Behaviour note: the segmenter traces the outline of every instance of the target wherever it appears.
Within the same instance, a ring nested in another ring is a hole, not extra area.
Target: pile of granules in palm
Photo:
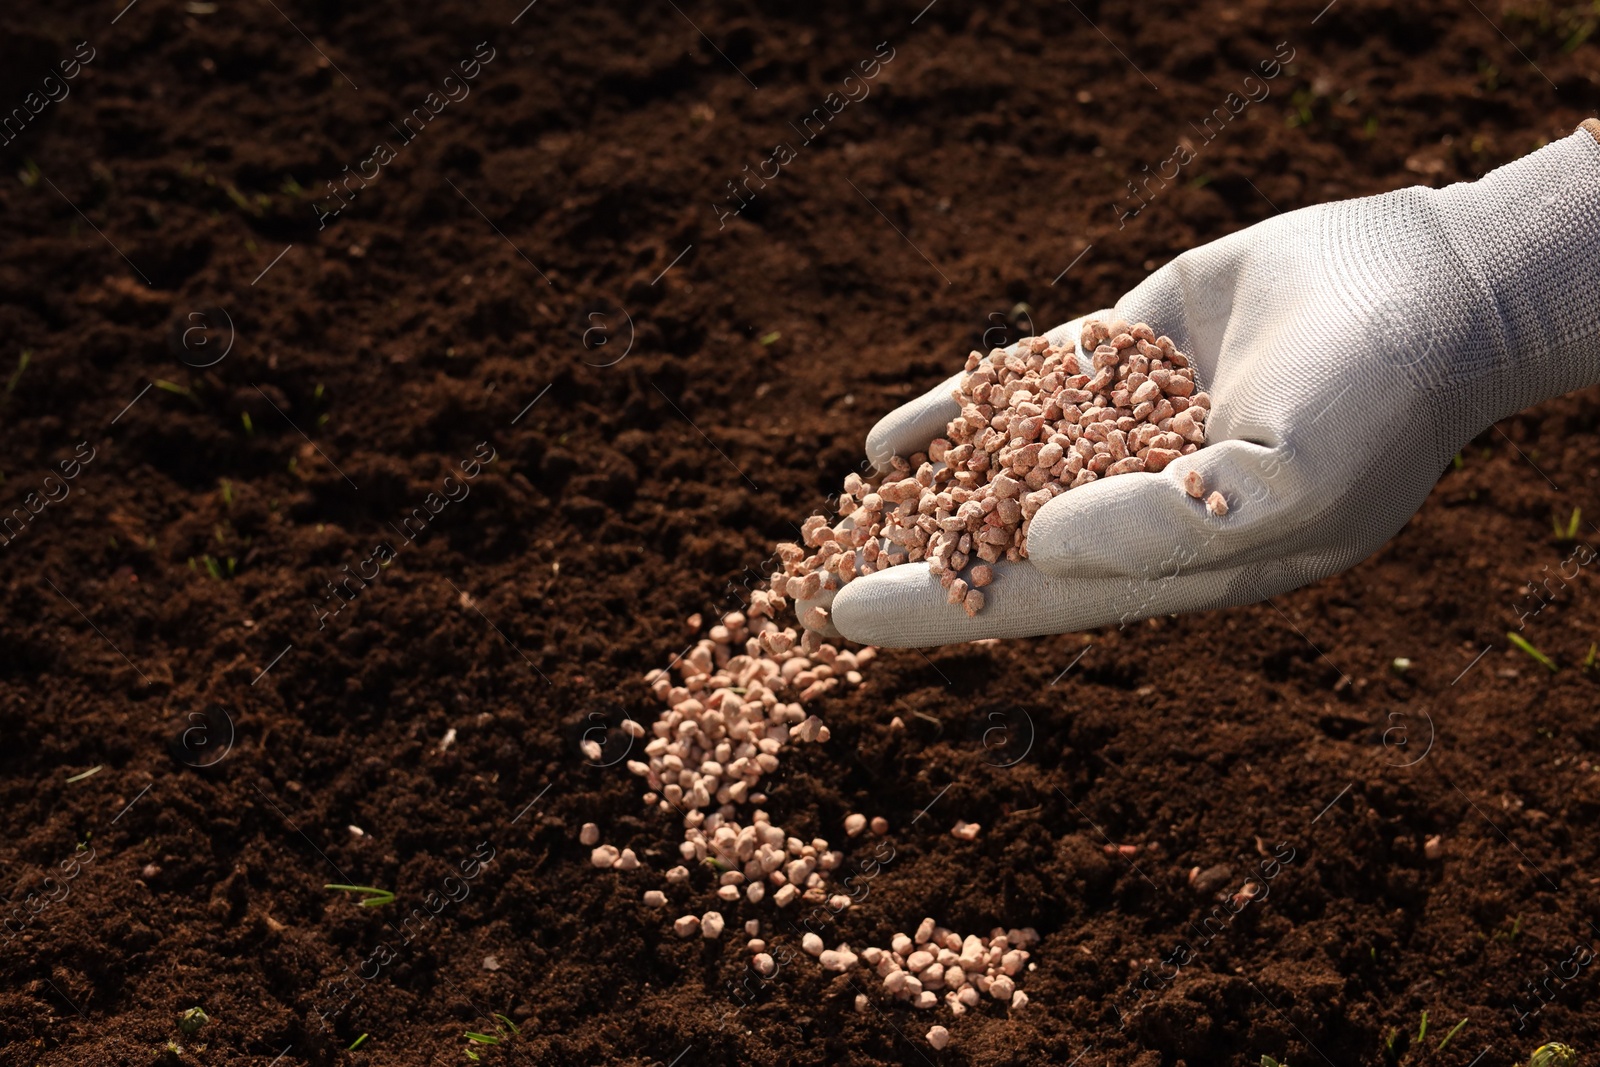
[[[969,354],[965,375],[952,395],[962,410],[925,452],[893,459],[889,473],[878,479],[847,475],[835,525],[815,515],[802,526],[804,546],[788,543],[777,546],[784,569],[773,577],[773,591],[799,601],[812,601],[854,579],[897,564],[924,560],[948,591],[948,600],[974,615],[981,611],[995,562],[1027,559],[1027,534],[1034,515],[1055,496],[1103,477],[1160,471],[1177,458],[1203,447],[1210,397],[1196,390],[1191,362],[1166,336],[1157,336],[1147,324],[1088,320],[1081,329],[1081,351],[1034,336],[1008,350]],[[813,604],[801,620],[807,631],[825,631],[829,609]],[[1183,484],[1190,496],[1205,498],[1205,487],[1192,471]],[[1204,504],[1213,515],[1226,514],[1226,499],[1212,492]]]

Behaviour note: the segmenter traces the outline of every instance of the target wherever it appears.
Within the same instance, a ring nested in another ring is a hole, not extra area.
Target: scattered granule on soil
[[[1040,940],[1033,928],[1015,929],[994,928],[987,939],[971,934],[964,938],[925,917],[914,936],[895,934],[888,949],[868,948],[861,953],[862,961],[880,977],[884,992],[919,1009],[936,1008],[941,1001],[957,1017],[980,1004],[985,996],[1019,1009],[1028,1002],[1018,986],[1028,966],[1029,948]]]
[[[787,605],[783,593],[756,593],[748,613],[731,612],[666,669],[650,671],[644,679],[666,708],[648,729],[630,720],[623,728],[634,741],[649,736],[640,760],[628,761],[628,770],[645,781],[645,802],[681,815],[685,834],[678,848],[685,862],[707,865],[717,872],[716,897],[725,905],[761,905],[769,894],[778,910],[803,900],[843,915],[855,903],[848,894],[828,892],[827,874],[843,866],[845,855],[821,838],[804,841],[771,822],[759,783],[779,768],[779,755],[789,742],[827,742],[828,729],[800,703],[843,685],[860,685],[862,669],[875,659],[876,649],[839,650],[809,631],[798,643],[794,629],[780,629],[772,616]],[[842,974],[864,965],[874,969],[888,995],[925,1011],[943,1004],[957,1017],[989,997],[1019,1010],[1029,999],[1017,986],[1038,936],[1034,929],[993,929],[989,938],[961,937],[925,918],[913,937],[896,934],[889,949],[869,948],[858,954],[845,942],[830,949],[814,931],[803,934],[801,948],[823,971]],[[642,866],[632,849],[603,844],[597,824],[584,823],[578,835],[597,870],[631,871]],[[670,922],[676,938],[720,941],[728,928],[721,910],[683,913]],[[744,922],[749,967],[769,978],[779,969],[756,918]],[[847,838],[888,833],[888,820],[850,812],[843,821]],[[646,889],[640,899],[651,910],[665,909],[670,901],[661,889]],[[666,884],[681,885],[691,880],[690,867],[680,864],[664,872]],[[927,1031],[929,1044],[941,1051],[952,1038],[944,1026]],[[975,840],[981,827],[961,820],[951,832],[963,840]],[[858,1012],[870,1006],[865,994],[856,995]]]
[[[646,781],[646,802],[683,815],[684,837],[678,848],[685,863],[707,864],[718,871],[717,897],[725,902],[759,904],[770,894],[780,910],[801,899],[843,913],[854,903],[847,894],[828,894],[826,874],[842,866],[845,856],[822,838],[803,840],[771,822],[758,784],[779,767],[779,754],[791,741],[827,741],[827,728],[798,702],[842,685],[860,684],[860,672],[875,659],[876,649],[840,650],[808,634],[814,649],[806,653],[792,629],[780,629],[772,616],[787,605],[783,594],[756,593],[748,613],[730,613],[666,670],[651,671],[644,679],[667,707],[648,730],[639,726],[633,736],[652,735],[641,759],[628,762],[629,771]],[[950,1011],[960,1015],[986,995],[1019,1006],[1027,1000],[1013,986],[1038,936],[1033,930],[992,930],[989,939],[961,938],[926,918],[913,938],[897,934],[891,949],[868,949],[858,955],[846,943],[829,950],[815,932],[803,935],[802,949],[828,971],[845,972],[864,962],[886,980],[885,989],[920,1008],[936,1007],[940,990]],[[720,938],[726,926],[719,911],[682,915],[672,923],[678,937]],[[765,975],[776,968],[756,919],[745,923],[752,966]],[[888,834],[888,820],[851,812],[844,821],[847,837]],[[599,844],[591,858],[596,868],[618,868],[633,852]],[[664,872],[669,885],[689,882],[690,869],[682,864]],[[951,833],[968,841],[977,837],[979,825],[960,821]],[[664,907],[667,898],[657,889],[642,896],[648,908]],[[579,840],[599,842],[599,827],[585,823]]]
[[[774,596],[809,602],[858,578],[897,564],[923,560],[948,591],[948,602],[975,616],[983,609],[994,562],[1026,560],[1028,531],[1035,514],[1055,496],[1104,477],[1155,472],[1204,445],[1210,397],[1197,390],[1188,357],[1145,323],[1087,321],[1081,331],[1081,359],[1075,346],[1057,347],[1041,336],[1023,340],[1015,352],[971,353],[954,396],[962,411],[924,453],[892,459],[890,472],[878,479],[847,475],[834,526],[823,516],[811,516],[802,526],[803,545],[780,544],[777,551],[785,567],[771,580]],[[807,633],[826,630],[828,608],[813,603],[800,621]],[[1185,479],[1185,489],[1198,500],[1205,486],[1193,471]],[[1226,515],[1226,502],[1215,494],[1205,504],[1212,516]]]

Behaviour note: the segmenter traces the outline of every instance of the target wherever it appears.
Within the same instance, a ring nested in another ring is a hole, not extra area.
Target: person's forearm
[[[1437,197],[1442,225],[1468,291],[1458,294],[1462,300],[1486,300],[1492,305],[1501,355],[1493,366],[1468,375],[1473,389],[1483,391],[1485,425],[1533,404],[1600,381],[1600,122],[1591,120],[1573,134],[1486,175],[1482,179],[1439,190]]]

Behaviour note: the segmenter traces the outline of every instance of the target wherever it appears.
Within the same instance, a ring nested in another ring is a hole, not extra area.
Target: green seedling
[[[1391,669],[1398,674],[1404,674],[1412,668],[1412,662],[1409,658],[1403,657],[1396,657],[1391,664]]]
[[[185,398],[198,405],[198,400],[193,392],[182,385],[163,379],[158,379],[153,383],[159,389]]]
[[[1437,1051],[1442,1052],[1451,1039],[1467,1025],[1469,1019],[1465,1016],[1446,1034],[1437,1047]]]
[[[765,334],[759,338],[759,344],[764,347],[769,347],[781,338],[782,334],[778,331],[772,331]]]
[[[1465,465],[1464,459],[1461,453],[1459,452],[1454,455],[1452,462],[1454,469],[1459,470],[1463,469]]]
[[[254,436],[255,431],[251,417],[247,411],[240,414],[243,427],[247,436]]]
[[[473,1031],[465,1031],[464,1036],[469,1043],[468,1048],[464,1050],[467,1057],[477,1063],[482,1059],[470,1046],[472,1044],[495,1046],[509,1041],[511,1037],[520,1036],[520,1030],[507,1016],[497,1013],[492,1013],[492,1017],[496,1022],[496,1031],[510,1030],[510,1037]]]
[[[1288,116],[1287,123],[1291,128],[1297,126],[1310,126],[1314,120],[1314,106],[1321,100],[1321,94],[1313,95],[1312,91],[1302,90],[1295,91],[1291,98],[1291,104],[1295,110]]]
[[[1291,1067],[1286,1061],[1280,1061],[1269,1055],[1263,1054],[1260,1062],[1262,1067]]]
[[[259,217],[262,213],[262,207],[270,205],[270,198],[266,198],[258,194],[257,200],[254,202],[242,192],[232,182],[224,182],[223,187],[230,200],[245,213]],[[265,198],[266,203],[260,203]]]
[[[232,484],[228,479],[220,479],[220,486],[221,498],[226,508],[231,509],[234,499]]]
[[[86,779],[93,776],[103,769],[103,765],[98,765],[86,771],[68,778],[67,783],[75,783]]]
[[[347,1051],[354,1051],[367,1041],[369,1034],[363,1033],[348,1047]]]
[[[1569,518],[1564,525],[1556,516],[1552,515],[1552,523],[1555,539],[1559,542],[1570,542],[1575,540],[1581,520],[1581,508],[1575,506]]]
[[[31,361],[31,350],[24,350],[21,354],[16,371],[12,374],[7,383],[6,390],[8,394],[13,393],[23,373]]]
[[[1513,646],[1527,654],[1553,673],[1558,672],[1558,667],[1554,661],[1514,631],[1509,631],[1506,636]]]
[[[210,1018],[200,1007],[196,1006],[180,1013],[178,1021],[179,1030],[186,1035],[193,1035],[210,1022]]]
[[[1529,1058],[1528,1067],[1573,1067],[1577,1062],[1577,1051],[1569,1046],[1556,1041],[1539,1046]]]
[[[1509,931],[1497,931],[1490,940],[1497,941],[1504,937],[1507,941],[1512,940],[1520,933],[1521,919],[1520,914],[1514,920]]]
[[[1424,1009],[1421,1013],[1420,1024],[1414,1043],[1420,1044],[1424,1039],[1427,1031],[1428,1023],[1428,1012]]]
[[[359,894],[363,898],[357,902],[359,907],[375,907],[392,903],[396,898],[396,893],[373,887],[338,884],[325,884],[324,889]]]

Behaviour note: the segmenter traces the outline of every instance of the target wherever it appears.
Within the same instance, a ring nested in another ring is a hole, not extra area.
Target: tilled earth
[[[686,616],[737,608],[781,541],[853,470],[868,426],[984,348],[1104,306],[1174,254],[1264,218],[1323,200],[1474,178],[1600,113],[1599,7],[1579,2],[1070,3],[778,5],[700,0],[653,5],[140,1],[82,6],[19,0],[0,46],[5,242],[0,254],[3,630],[0,634],[0,858],[9,904],[0,941],[0,1063],[39,1064],[506,1064],[1117,1063],[1514,1064],[1547,1039],[1600,1052],[1593,946],[1600,781],[1594,559],[1599,392],[1566,397],[1505,421],[1472,443],[1404,533],[1354,571],[1263,605],[1052,639],[882,654],[859,689],[814,701],[832,740],[790,750],[767,803],[776,821],[840,843],[846,813],[886,816],[890,836],[846,845],[877,872],[826,936],[864,948],[931,917],[961,932],[1033,925],[1041,933],[1023,1009],[917,1012],[877,994],[853,1010],[862,978],[797,966],[748,994],[742,939],[678,941],[670,918],[712,906],[709,871],[670,888],[664,913],[639,903],[678,859],[679,821],[643,806],[617,723],[656,714],[641,675],[684,649]],[[633,872],[596,872],[576,838],[588,820],[645,861]],[[731,924],[759,917],[794,942],[772,903],[723,906]],[[1253,877],[1268,891],[1233,917],[1217,903]],[[366,909],[328,883],[390,889],[394,902]],[[1147,183],[1185,138],[1195,158],[1175,180]],[[941,1054],[921,1037],[935,1020],[955,1035]],[[177,1017],[198,1005],[212,1021],[190,1036]],[[958,818],[982,824],[974,843],[948,834]],[[1506,639],[1516,627],[1553,671]]]

